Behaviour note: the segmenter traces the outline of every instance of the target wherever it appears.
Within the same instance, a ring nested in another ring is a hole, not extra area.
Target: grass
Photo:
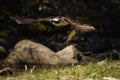
[[[38,69],[34,70],[31,74],[29,70],[27,71],[20,72],[19,75],[15,76],[9,76],[2,78],[4,77],[0,77],[0,80],[103,80],[103,77],[113,77],[120,80],[120,63],[119,59],[118,61],[111,61],[106,60],[98,63],[90,62],[89,62],[86,64],[79,65],[73,66],[75,65],[63,68],[47,69]]]

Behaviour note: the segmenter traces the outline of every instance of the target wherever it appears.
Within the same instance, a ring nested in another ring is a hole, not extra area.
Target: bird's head
[[[94,31],[96,29],[94,27],[87,24],[81,24],[77,21],[73,19],[66,17],[63,19],[68,22],[72,27],[75,31],[82,33],[85,33]]]
[[[81,33],[85,33],[95,31],[95,28],[92,26],[85,24],[82,25],[81,24],[77,30],[78,31]]]

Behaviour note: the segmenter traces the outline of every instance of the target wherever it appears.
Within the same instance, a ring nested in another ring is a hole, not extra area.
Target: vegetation
[[[2,46],[7,51],[3,52],[7,54],[0,54],[0,60],[6,58],[10,51],[12,50],[15,43],[23,39],[29,39],[40,42],[55,51],[61,50],[64,47],[70,44],[75,44],[76,48],[80,51],[84,53],[82,54],[86,56],[91,56],[94,58],[95,55],[103,54],[108,53],[108,52],[113,54],[113,56],[116,52],[119,56],[120,52],[120,22],[119,24],[120,18],[119,19],[120,9],[120,0],[10,0],[12,1],[4,0],[0,0],[0,47]],[[35,69],[32,73],[28,71],[30,70],[20,72],[19,75],[15,76],[0,77],[0,80],[87,80],[91,79],[96,80],[103,80],[104,77],[113,77],[119,79],[120,79],[120,60],[117,61],[113,60],[105,60],[102,62],[89,62],[86,64],[82,64],[63,68],[63,67],[52,69]],[[15,23],[15,22],[10,19],[10,16],[13,16],[23,18],[31,18],[36,19],[49,17],[54,16],[66,16],[74,19],[82,24],[89,24],[95,27],[95,32],[86,34],[79,34],[79,33],[71,40],[72,35],[75,35],[74,31],[71,30],[70,25],[68,25],[61,27],[56,27],[47,22],[40,22],[28,24],[24,24],[20,25]],[[68,44],[64,45],[65,40],[66,41],[67,37],[69,37],[71,41],[68,41]],[[71,36],[68,36],[68,33],[71,33]],[[115,54],[115,58],[116,58],[116,54]],[[113,52],[111,51],[114,50]]]
[[[30,72],[30,70],[25,71],[24,69],[24,71],[19,73],[19,75],[15,76],[8,76],[4,78],[0,77],[2,78],[0,80],[5,80],[3,79],[8,80],[102,80],[106,77],[107,78],[111,77],[113,78],[120,79],[119,72],[120,74],[120,62],[118,61],[113,61],[105,60],[97,63],[91,62],[90,62],[87,64],[82,64],[74,66],[75,65],[68,67],[52,69],[36,69],[32,72]]]

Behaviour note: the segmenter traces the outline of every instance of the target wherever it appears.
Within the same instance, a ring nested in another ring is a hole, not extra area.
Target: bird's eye
[[[53,21],[59,21],[59,18],[55,17],[57,18],[53,18]]]
[[[50,21],[56,23],[60,23],[60,19],[57,17],[55,18],[54,18]]]

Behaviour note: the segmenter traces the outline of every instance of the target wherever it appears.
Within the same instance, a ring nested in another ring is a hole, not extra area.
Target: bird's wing
[[[50,22],[51,17],[50,19],[50,17],[38,19],[28,19],[30,18],[22,19],[24,18],[10,16],[10,18],[11,20],[16,22],[18,24],[27,24],[32,23],[45,21]]]
[[[32,19],[26,18],[28,19],[23,19],[19,17],[15,17],[11,16],[10,17],[11,20],[16,22],[18,24],[27,24],[31,23],[36,22],[39,20],[37,19]]]
[[[73,28],[72,32],[71,30],[67,38],[66,43],[70,41],[71,39],[72,41],[72,39],[76,34],[76,32]]]

